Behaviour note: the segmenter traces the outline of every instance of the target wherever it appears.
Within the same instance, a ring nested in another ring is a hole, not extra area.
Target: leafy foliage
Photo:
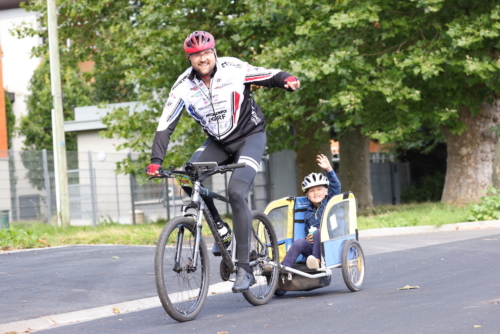
[[[238,20],[247,37],[258,25],[268,36],[256,58],[262,62],[274,64],[279,63],[305,79],[300,105],[305,105],[309,99],[316,112],[307,116],[304,121],[327,120],[333,116],[338,130],[356,124],[363,124],[365,133],[384,142],[397,140],[427,124],[441,124],[461,133],[465,128],[456,122],[456,109],[464,104],[476,110],[485,98],[494,96],[499,87],[498,65],[496,53],[500,27],[495,21],[500,9],[496,1],[486,1],[480,6],[469,0],[395,2],[384,0],[362,2],[351,0],[302,2],[253,0],[247,2],[250,10]],[[246,43],[251,48],[253,40],[247,39]],[[305,115],[299,106],[298,114]]]
[[[500,34],[500,5],[498,1],[440,0],[393,1],[321,0],[312,1],[270,0],[211,1],[177,0],[162,2],[155,0],[92,0],[60,0],[59,5],[60,40],[71,39],[75,47],[70,50],[75,59],[96,61],[96,68],[107,68],[103,64],[111,64],[122,73],[124,84],[133,86],[139,100],[148,104],[149,111],[130,114],[118,111],[107,118],[108,136],[116,135],[128,140],[122,147],[138,152],[149,152],[156,122],[171,86],[177,77],[188,65],[182,51],[182,40],[195,29],[212,31],[217,40],[218,56],[234,55],[260,66],[279,68],[299,76],[303,82],[303,90],[293,94],[278,90],[257,89],[255,95],[267,115],[270,152],[286,148],[317,147],[328,140],[333,131],[339,136],[350,127],[362,125],[363,133],[384,143],[404,139],[423,126],[435,125],[436,137],[439,129],[445,128],[458,135],[467,128],[458,121],[458,108],[466,106],[477,112],[482,101],[495,99],[500,88],[499,38]],[[177,165],[185,161],[195,146],[203,140],[202,131],[194,129],[194,123],[182,121],[175,134],[174,141],[188,140],[187,144],[171,149],[166,163]],[[28,7],[41,13],[41,28],[45,26],[45,6],[43,1],[31,1]],[[20,27],[17,33],[45,36],[47,32]],[[35,51],[43,55],[45,45]],[[137,167],[123,167],[129,172]],[[141,159],[147,159],[147,153],[142,153]]]
[[[480,221],[489,220],[500,219],[500,191],[490,186],[486,191],[486,196],[481,198],[481,203],[472,205],[470,209],[471,216],[467,219],[470,221]]]
[[[8,145],[9,149],[12,145],[12,138],[14,134],[15,122],[15,117],[10,99],[6,93],[5,96],[5,105],[6,113],[7,129]]]
[[[32,230],[28,229],[28,230],[21,229],[17,230],[11,229],[0,229],[0,249],[5,250],[12,249],[41,247],[47,245],[43,238],[41,238],[35,234]]]
[[[43,149],[52,150],[53,146],[52,137],[52,128],[51,111],[53,107],[53,100],[51,91],[50,76],[50,63],[46,55],[32,77],[29,88],[31,94],[26,99],[28,114],[21,118],[19,131],[21,135],[27,136],[24,142],[25,150],[41,150]],[[90,89],[81,76],[75,63],[65,62],[63,61],[61,65],[61,78],[63,94],[63,104],[64,120],[72,120],[74,107],[91,105],[90,93]],[[74,133],[66,134],[66,146],[69,151],[77,151],[76,136]]]
[[[45,186],[44,179],[39,175],[43,175],[43,167],[41,163],[41,149],[53,151],[52,120],[51,111],[53,107],[50,79],[50,63],[46,55],[30,80],[29,90],[31,94],[26,98],[28,113],[20,119],[19,133],[25,137],[23,150],[21,154],[22,163],[28,171],[26,175],[32,185],[41,191]],[[74,107],[91,105],[90,88],[83,79],[75,62],[67,59],[61,63],[61,80],[63,95],[63,112],[65,120],[72,120]],[[66,150],[77,151],[76,133],[65,133]],[[77,161],[67,160],[69,169],[77,168]],[[54,170],[53,161],[49,160],[49,170]]]

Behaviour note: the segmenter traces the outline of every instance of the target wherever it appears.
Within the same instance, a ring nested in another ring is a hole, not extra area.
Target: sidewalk
[[[439,226],[418,226],[408,227],[386,228],[363,230],[359,232],[359,237],[373,237],[384,236],[401,235],[422,233],[437,232],[451,231],[466,230],[483,229],[488,228],[500,228],[500,220],[492,220],[490,221],[485,221],[471,222],[451,224],[447,224]]]
[[[16,251],[0,252],[0,294],[2,301],[0,305],[0,334],[11,332],[31,332],[71,323],[102,318],[161,306],[157,296],[154,281],[153,266],[154,246],[125,246],[105,245],[91,246],[87,245]],[[360,241],[367,256],[379,253],[387,252],[492,235],[496,238],[500,233],[500,221],[489,221],[446,225],[439,227],[427,226],[370,230],[360,231]],[[220,258],[210,257],[211,277],[210,296],[230,291],[232,282],[222,282],[218,274]]]

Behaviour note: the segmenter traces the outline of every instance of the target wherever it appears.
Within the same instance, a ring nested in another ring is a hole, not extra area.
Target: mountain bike
[[[230,203],[228,199],[203,187],[201,182],[214,174],[230,172],[237,168],[246,167],[245,163],[218,166],[215,162],[187,163],[184,170],[162,170],[159,178],[175,178],[183,186],[189,186],[193,188],[190,202],[182,206],[182,215],[172,219],[165,225],[159,237],[156,248],[154,266],[157,291],[162,304],[166,312],[174,319],[180,322],[189,321],[197,317],[203,307],[208,293],[210,272],[209,261],[209,254],[202,232],[202,224],[208,224],[212,235],[222,254],[220,269],[221,278],[225,281],[229,280],[231,274],[235,273],[238,265],[238,254],[236,254],[236,241],[233,235],[227,249],[224,245],[213,218],[206,206],[203,197],[207,196],[225,202]],[[250,263],[256,282],[246,291],[242,292],[245,299],[254,306],[266,304],[274,294],[278,283],[279,267],[278,241],[273,227],[267,216],[263,212],[253,211],[252,216],[252,234],[249,247],[250,255]]]

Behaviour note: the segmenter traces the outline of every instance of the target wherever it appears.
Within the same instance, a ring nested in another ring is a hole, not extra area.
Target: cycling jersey
[[[177,80],[172,88],[160,119],[153,143],[151,163],[161,164],[165,156],[170,138],[179,120],[183,107],[200,124],[209,137],[223,145],[264,130],[265,126],[264,116],[260,108],[252,98],[250,87],[252,85],[284,88],[285,80],[291,75],[280,70],[253,66],[236,58],[228,57],[221,57],[216,60],[216,65],[211,78],[210,88],[207,87],[191,66]]]

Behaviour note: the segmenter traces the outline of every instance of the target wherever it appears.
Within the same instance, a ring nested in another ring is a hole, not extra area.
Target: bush
[[[472,205],[470,209],[471,215],[468,219],[470,221],[480,221],[489,220],[500,219],[500,191],[491,186],[485,191],[486,194],[487,195],[481,198],[481,203]]]
[[[433,174],[428,174],[424,176],[416,182],[412,186],[403,188],[401,194],[401,203],[412,203],[433,202],[437,202],[441,200],[442,193],[444,185],[445,178],[445,174],[441,172],[437,172]]]
[[[31,248],[43,246],[48,246],[44,239],[38,236],[34,235],[34,232],[30,230],[18,229],[20,230],[6,229],[0,229],[0,249],[5,250],[23,248]]]

